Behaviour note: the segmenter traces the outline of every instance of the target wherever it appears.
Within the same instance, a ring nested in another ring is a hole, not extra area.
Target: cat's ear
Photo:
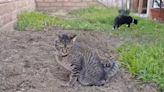
[[[75,34],[70,34],[70,38],[74,43],[76,41],[77,37],[77,35]]]

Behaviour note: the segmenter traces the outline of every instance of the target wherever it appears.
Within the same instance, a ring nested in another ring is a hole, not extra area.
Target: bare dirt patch
[[[111,36],[110,34],[101,32],[86,32],[78,31],[58,30],[54,30],[50,31],[41,31],[37,32],[31,31],[22,32],[16,31],[9,32],[5,31],[6,32],[0,32],[0,92],[157,92],[155,85],[145,85],[139,86],[124,69],[120,67],[120,70],[106,85],[99,87],[94,86],[90,87],[62,87],[61,85],[67,81],[69,77],[70,72],[64,68],[56,62],[55,57],[54,41],[57,37],[57,33],[62,31],[73,32],[78,35],[78,42],[82,45],[89,46],[93,48],[97,49],[99,55],[105,58],[113,58],[118,60],[118,56],[115,50],[121,43],[119,40]]]

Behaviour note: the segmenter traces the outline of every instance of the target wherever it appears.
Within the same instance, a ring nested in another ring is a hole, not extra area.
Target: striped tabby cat
[[[108,79],[115,75],[118,69],[118,65],[114,62],[112,61],[106,60],[106,64],[102,63],[104,60],[99,57],[94,49],[88,49],[80,47],[76,42],[75,44],[76,36],[77,38],[76,34],[67,33],[65,34],[59,34],[55,44],[56,52],[56,59],[58,63],[59,63],[67,69],[71,71],[70,79],[69,81],[69,85],[73,86],[74,84],[78,83],[84,86],[93,86],[91,85],[99,86],[104,85],[107,79]]]

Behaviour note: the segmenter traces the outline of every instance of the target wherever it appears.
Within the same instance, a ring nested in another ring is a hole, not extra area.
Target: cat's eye
[[[105,66],[106,67],[111,67],[111,64],[110,63],[106,63]]]

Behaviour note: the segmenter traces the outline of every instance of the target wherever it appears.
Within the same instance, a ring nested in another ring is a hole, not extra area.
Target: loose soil
[[[120,66],[118,73],[112,78],[103,86],[97,87],[98,86],[86,87],[79,86],[75,87],[62,87],[61,85],[67,82],[69,78],[70,71],[67,70],[61,65],[56,62],[55,57],[54,40],[56,39],[58,32],[67,32],[76,33],[78,37],[77,40],[80,44],[96,49],[99,55],[104,58],[113,58],[118,61],[118,55],[116,52],[116,48],[121,45],[121,41],[118,39],[113,37],[109,33],[97,32],[92,32],[64,30],[54,30],[56,29],[48,31],[26,31],[22,32],[18,31],[6,31],[0,32],[0,92],[157,92],[155,84],[150,84],[144,85],[139,84]]]

